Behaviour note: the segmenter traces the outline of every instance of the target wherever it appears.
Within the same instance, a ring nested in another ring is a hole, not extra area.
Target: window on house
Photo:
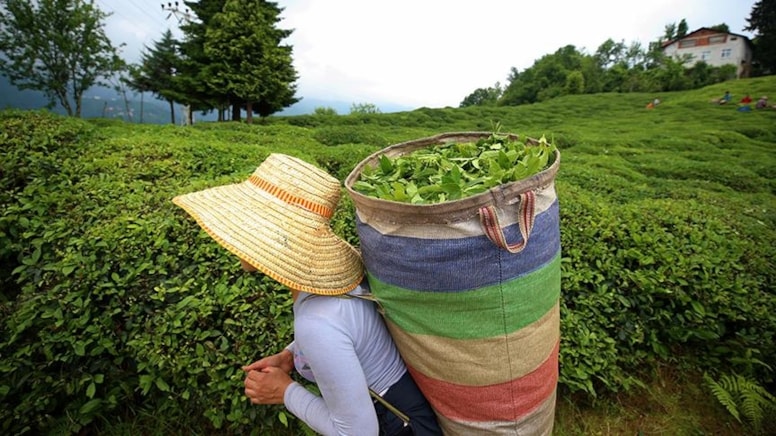
[[[687,39],[679,41],[679,46],[680,48],[693,47],[697,45],[697,40],[693,39]]]
[[[713,36],[709,37],[709,43],[712,44],[720,43],[724,43],[726,39],[724,35],[716,35],[718,36]]]
[[[721,51],[721,58],[724,59],[729,58],[731,55],[731,49],[727,48]]]
[[[703,51],[701,54],[701,60],[704,61],[708,61],[711,57],[711,52],[709,51]]]

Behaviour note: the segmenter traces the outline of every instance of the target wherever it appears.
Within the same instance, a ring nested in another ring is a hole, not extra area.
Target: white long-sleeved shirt
[[[406,367],[374,303],[356,298],[349,298],[318,296],[310,298],[311,294],[301,293],[294,304],[294,343],[290,348],[294,355],[296,368],[304,377],[316,383],[323,397],[315,395],[298,383],[292,383],[285,392],[284,402],[288,410],[322,435],[377,435],[379,430],[373,404],[368,391],[368,387],[379,393],[383,393],[406,373]],[[364,293],[359,285],[351,294]]]

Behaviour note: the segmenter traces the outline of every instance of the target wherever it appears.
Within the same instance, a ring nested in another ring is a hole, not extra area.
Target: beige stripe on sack
[[[386,221],[380,215],[370,216],[363,211],[357,210],[359,219],[368,224],[380,233],[385,235],[409,237],[424,239],[455,239],[482,235],[483,231],[478,217],[456,222],[442,224],[426,223],[422,224],[394,223]],[[538,215],[550,208],[557,198],[553,183],[543,188],[535,191],[535,214]],[[519,204],[514,204],[507,207],[499,207],[499,221],[503,227],[509,226],[518,222],[519,212]]]
[[[386,322],[402,356],[418,371],[431,378],[461,385],[474,386],[485,386],[507,382],[521,377],[532,372],[546,361],[555,348],[560,336],[559,329],[559,304],[557,303],[547,313],[535,322],[509,335],[477,340],[459,340],[433,336],[408,334],[387,319]]]

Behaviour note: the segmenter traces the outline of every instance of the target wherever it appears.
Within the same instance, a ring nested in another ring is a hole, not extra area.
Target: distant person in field
[[[739,106],[737,110],[740,112],[751,112],[752,108],[751,109],[751,104],[752,100],[749,94],[747,94],[739,101]]]
[[[726,91],[722,98],[721,97],[718,101],[718,104],[722,105],[726,104],[731,101],[732,97],[729,91]]]

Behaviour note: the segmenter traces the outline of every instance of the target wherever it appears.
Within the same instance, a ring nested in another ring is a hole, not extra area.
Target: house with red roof
[[[702,61],[711,66],[717,67],[730,64],[737,66],[737,78],[750,77],[753,46],[749,38],[743,35],[721,31],[705,27],[694,31],[682,37],[669,41],[664,42],[662,48],[666,56],[681,58],[688,54],[689,62],[688,67]]]

